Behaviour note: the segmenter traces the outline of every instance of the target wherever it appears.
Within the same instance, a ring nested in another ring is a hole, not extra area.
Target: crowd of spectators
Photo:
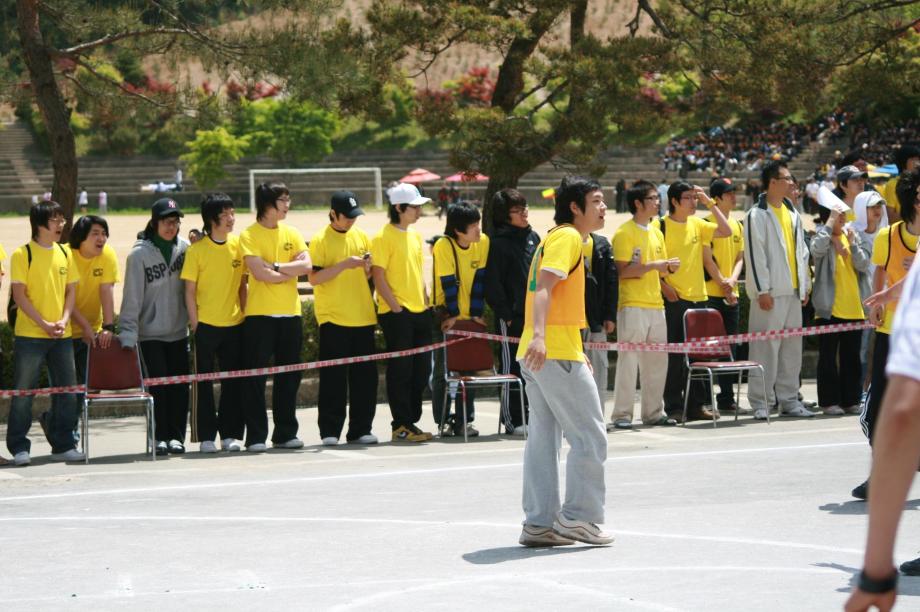
[[[912,119],[893,125],[885,125],[878,127],[871,127],[865,124],[853,126],[849,141],[850,149],[861,149],[863,157],[868,163],[879,166],[894,163],[894,156],[897,150],[903,146],[912,143],[920,142],[920,119]]]

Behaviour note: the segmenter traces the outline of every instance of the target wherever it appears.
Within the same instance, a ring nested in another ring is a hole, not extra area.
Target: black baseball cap
[[[180,209],[178,203],[174,200],[170,198],[161,198],[154,203],[151,210],[153,220],[172,215],[177,215],[183,218],[184,214]]]
[[[837,170],[836,178],[839,184],[855,178],[868,178],[868,173],[864,171],[859,170],[859,168],[854,165],[847,165]]]
[[[350,191],[336,191],[331,198],[331,206],[332,210],[339,214],[343,214],[347,217],[352,219],[364,214],[363,210],[359,206],[358,201],[354,193]]]
[[[712,181],[709,189],[710,197],[721,197],[726,193],[735,191],[736,187],[730,178],[717,178]]]

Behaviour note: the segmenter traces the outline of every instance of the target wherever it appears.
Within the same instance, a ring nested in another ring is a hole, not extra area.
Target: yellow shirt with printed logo
[[[668,216],[662,220],[666,229],[664,233],[666,250],[670,258],[679,258],[681,262],[677,271],[665,277],[665,282],[675,289],[680,299],[695,302],[706,301],[707,297],[702,254],[703,247],[711,244],[717,226],[698,217],[692,216],[688,217],[685,223],[677,223]]]
[[[377,321],[373,298],[364,266],[344,270],[332,279],[314,286],[314,310],[318,324],[330,322],[336,325],[350,327],[373,326]],[[330,224],[311,238],[309,247],[311,260],[315,270],[331,267],[352,256],[362,257],[371,251],[370,241],[365,231],[353,226],[346,232],[338,232]]]
[[[373,265],[384,269],[386,280],[396,300],[402,307],[414,313],[423,312],[427,308],[422,274],[423,242],[420,234],[411,227],[403,230],[392,224],[387,224],[374,238],[371,245]],[[383,314],[390,312],[390,306],[378,291],[377,295],[378,313]]]
[[[16,249],[11,258],[11,283],[24,283],[27,296],[44,321],[53,322],[62,320],[67,285],[77,283],[80,279],[71,255],[59,244],[54,244],[49,248],[44,248],[33,240],[28,245],[31,251],[31,264],[29,263],[27,247],[23,246]],[[51,337],[29,317],[21,311],[17,315],[14,335],[23,337],[49,339]],[[69,328],[63,337],[69,337]]]
[[[196,302],[198,322],[217,327],[230,327],[240,324],[244,318],[240,303],[239,291],[244,271],[244,265],[239,236],[230,234],[221,245],[206,235],[187,249],[180,279],[196,283]]]
[[[240,234],[240,245],[245,265],[245,257],[252,256],[259,257],[270,265],[274,263],[290,263],[299,253],[307,251],[306,243],[298,230],[282,222],[275,229],[269,229],[255,222]],[[268,283],[249,278],[245,316],[301,316],[301,303],[297,288],[297,277],[281,283]]]
[[[776,207],[768,204],[768,207],[772,212],[779,222],[786,250],[787,258],[793,289],[798,289],[799,282],[797,271],[797,266],[795,254],[796,248],[793,224],[791,214],[784,203]]]
[[[585,361],[580,329],[586,327],[584,298],[583,241],[580,233],[569,224],[552,229],[541,243],[531,264],[525,302],[525,320],[516,358],[522,360],[534,333],[533,309],[539,271],[547,269],[564,276],[553,288],[546,317],[545,334],[546,359],[574,361]]]
[[[889,287],[896,283],[907,275],[907,269],[904,262],[916,256],[919,237],[908,232],[904,223],[900,221],[892,225],[880,229],[876,236],[873,248],[871,263],[884,268],[886,273],[886,283]],[[885,314],[883,324],[875,330],[880,333],[891,334],[893,321],[898,302],[895,300],[885,305]]]
[[[733,232],[730,236],[712,239],[712,255],[723,277],[728,278],[732,275],[737,258],[744,250],[744,241],[742,227],[739,221],[727,217],[728,224]],[[724,298],[724,294],[718,282],[711,278],[706,284],[707,293],[709,297]],[[739,284],[735,284],[734,294],[740,297]],[[713,223],[716,217],[709,215],[704,219]]]
[[[105,244],[100,255],[89,259],[84,258],[78,249],[74,250],[68,245],[64,247],[70,254],[78,273],[79,279],[76,291],[74,310],[79,311],[82,316],[88,320],[94,331],[98,333],[101,329],[103,322],[103,316],[100,292],[100,286],[104,284],[113,284],[119,282],[119,277],[117,256],[113,248],[109,244]],[[71,337],[82,337],[82,330],[71,317],[70,332]]]
[[[859,291],[857,273],[853,265],[849,241],[845,235],[841,235],[840,239],[844,249],[847,253],[846,257],[841,256],[832,245],[836,258],[834,280],[835,285],[834,302],[832,308],[832,317],[855,320],[864,319],[865,315]]]
[[[459,280],[459,288],[457,300],[460,319],[470,319],[471,294],[474,278],[477,270],[484,269],[488,258],[489,244],[489,237],[483,234],[479,242],[471,243],[468,247],[463,248],[449,238],[443,237],[436,242],[432,250],[434,261],[434,284],[435,306],[445,306],[445,295],[442,280],[445,276],[457,279],[456,266],[460,267]],[[456,262],[453,256],[456,251]]]
[[[650,224],[646,227],[639,226],[632,219],[619,226],[612,238],[614,261],[631,262],[638,249],[640,265],[653,261],[668,259],[664,238],[659,230]],[[660,273],[655,270],[650,270],[639,278],[620,278],[618,308],[632,307],[659,310],[665,308],[659,281]]]

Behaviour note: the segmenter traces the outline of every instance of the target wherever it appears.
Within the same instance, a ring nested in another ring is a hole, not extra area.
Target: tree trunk
[[[62,206],[67,220],[63,237],[64,241],[69,234],[76,202],[78,175],[74,135],[70,126],[70,110],[67,106],[54,75],[52,59],[41,33],[37,0],[17,0],[17,21],[23,56],[29,71],[32,92],[48,133],[52,157],[54,175],[52,189],[52,198]]]

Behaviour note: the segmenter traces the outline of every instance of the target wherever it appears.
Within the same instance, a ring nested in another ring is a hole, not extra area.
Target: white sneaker
[[[561,536],[550,528],[534,526],[525,524],[522,529],[519,539],[519,543],[524,546],[531,547],[565,546],[574,544],[574,540]]]
[[[781,416],[810,418],[815,416],[815,412],[809,410],[800,404],[796,404],[792,409],[780,411]]]
[[[823,414],[833,416],[840,416],[845,414],[844,409],[837,405],[833,405],[822,408]]]
[[[219,452],[214,442],[215,441],[208,440],[200,443],[200,453],[207,454],[211,454]]]
[[[85,455],[75,449],[71,449],[61,453],[52,453],[50,457],[52,461],[59,462],[77,462],[85,460]]]
[[[322,444],[325,446],[336,446],[340,440],[338,438],[333,436],[322,438]]]
[[[553,530],[564,538],[575,540],[594,545],[606,545],[610,544],[614,541],[614,537],[602,531],[596,524],[584,521],[576,521],[568,520],[559,513],[554,523]]]
[[[304,444],[299,438],[293,438],[283,443],[277,443],[273,442],[272,447],[280,449],[298,449],[303,448]]]
[[[267,445],[264,443],[256,443],[250,445],[246,447],[247,452],[256,453],[264,453],[267,449]]]
[[[29,465],[31,462],[30,454],[26,451],[22,451],[15,454],[13,458],[13,462],[15,466],[21,467]]]
[[[861,405],[855,405],[853,406],[843,407],[844,412],[848,415],[857,415],[861,414],[862,410]]]
[[[766,420],[768,417],[768,411],[765,409],[758,409],[754,411],[754,419],[759,420]]]
[[[378,444],[378,438],[373,434],[368,433],[364,435],[353,441],[354,443],[367,445],[368,444]]]
[[[516,436],[525,436],[527,429],[526,425],[518,425],[513,428],[511,435]]]
[[[221,450],[229,452],[237,452],[241,451],[242,447],[241,443],[237,440],[233,438],[225,438],[221,440]]]

